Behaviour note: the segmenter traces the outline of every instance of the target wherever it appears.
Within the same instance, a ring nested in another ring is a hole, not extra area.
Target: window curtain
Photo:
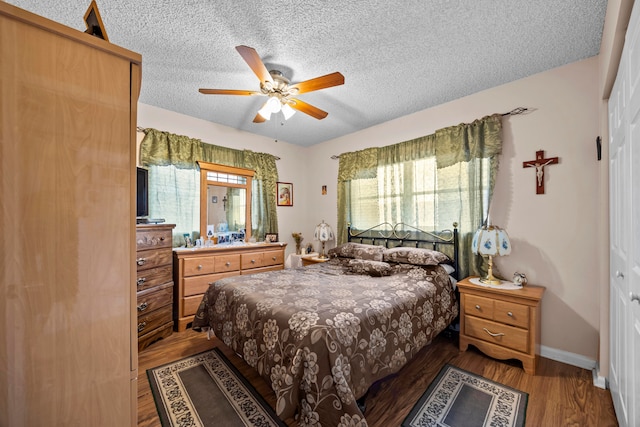
[[[183,234],[199,235],[200,197],[200,173],[196,162],[200,160],[230,166],[247,168],[255,171],[252,187],[252,235],[258,240],[263,240],[266,232],[278,233],[278,225],[275,195],[278,176],[275,156],[264,153],[258,153],[248,150],[238,150],[205,143],[200,140],[153,129],[146,129],[144,138],[141,143],[140,154],[141,164],[149,169],[149,183],[150,217],[162,217],[169,223],[175,223],[174,236],[174,245],[179,246],[184,244]]]
[[[434,230],[452,229],[453,222],[457,222],[460,234],[459,261],[461,277],[486,271],[486,261],[471,253],[471,241],[473,235],[486,219],[497,173],[502,144],[502,126],[501,115],[497,114],[470,123],[441,129],[430,135],[388,146],[341,154],[338,175],[338,243],[346,243],[348,222],[359,229],[365,229],[384,222],[394,223],[403,222],[427,231]]]

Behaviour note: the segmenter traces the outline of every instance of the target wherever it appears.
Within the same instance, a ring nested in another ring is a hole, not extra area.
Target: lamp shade
[[[330,226],[323,221],[317,225],[314,234],[314,239],[323,242],[331,241],[334,240],[334,235],[332,230]]]
[[[284,116],[285,120],[287,120],[295,114],[295,110],[288,104],[283,104],[281,110]]]
[[[505,230],[493,225],[483,226],[474,234],[472,244],[472,252],[485,256],[503,256],[511,253],[511,244],[507,233]]]

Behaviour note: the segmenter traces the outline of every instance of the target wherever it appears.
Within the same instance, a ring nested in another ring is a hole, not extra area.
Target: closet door
[[[628,169],[627,138],[628,122],[626,118],[627,94],[627,76],[626,61],[623,57],[618,75],[609,102],[610,144],[609,149],[610,213],[610,348],[609,384],[616,412],[620,425],[624,427],[628,425],[627,387],[628,371],[627,344],[627,311],[626,284],[621,276],[626,268],[628,257],[628,245],[626,235],[626,217],[629,210],[628,183],[627,179]]]
[[[640,194],[640,142],[640,7],[634,7],[629,24],[619,71],[609,103],[610,145],[609,149],[610,199],[610,279],[611,296],[610,307],[611,338],[610,371],[609,383],[619,424],[624,427],[640,425]]]
[[[629,128],[629,142],[624,154],[629,157],[624,166],[628,167],[626,176],[628,193],[624,196],[629,199],[629,209],[625,218],[628,232],[628,255],[626,268],[619,271],[622,280],[626,285],[625,292],[628,303],[625,329],[629,343],[627,350],[628,376],[627,387],[628,426],[640,426],[640,6],[636,3],[632,15],[627,37],[628,50],[629,90],[630,94],[628,106]],[[618,271],[613,271],[617,277]]]

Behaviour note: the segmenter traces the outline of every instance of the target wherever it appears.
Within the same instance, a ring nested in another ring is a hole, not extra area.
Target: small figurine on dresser
[[[526,285],[527,281],[526,275],[523,273],[515,272],[513,278],[513,283],[519,286],[523,286]]]

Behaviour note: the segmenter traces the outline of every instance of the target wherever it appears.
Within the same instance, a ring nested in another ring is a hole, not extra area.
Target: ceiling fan
[[[314,106],[295,98],[297,95],[344,84],[344,77],[341,73],[336,72],[301,82],[292,84],[279,70],[268,71],[255,49],[242,45],[235,48],[260,80],[260,91],[216,89],[199,89],[199,93],[219,95],[238,95],[249,96],[254,95],[270,97],[254,118],[253,123],[260,123],[270,119],[271,114],[281,111],[287,120],[295,113],[295,109],[320,120],[325,118],[328,113]]]

